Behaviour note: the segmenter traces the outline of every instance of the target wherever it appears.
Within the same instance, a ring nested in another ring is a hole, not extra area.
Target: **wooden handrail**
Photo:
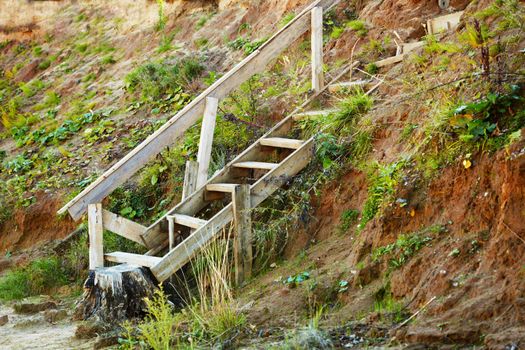
[[[341,0],[316,0],[307,7],[291,21],[269,39],[257,50],[252,53],[203,92],[161,127],[119,161],[111,167],[94,182],[58,211],[58,214],[64,214],[67,210],[74,220],[78,220],[86,211],[88,204],[99,203],[116,188],[126,181],[162,150],[176,141],[190,127],[197,122],[203,113],[206,97],[223,98],[252,76],[263,71],[268,63],[310,28],[310,11],[315,7],[321,7],[327,10],[336,4]]]

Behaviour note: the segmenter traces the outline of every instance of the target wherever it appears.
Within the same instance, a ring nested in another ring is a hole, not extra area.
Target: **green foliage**
[[[432,238],[428,236],[424,236],[418,233],[410,235],[401,234],[394,243],[374,249],[372,253],[372,261],[378,261],[385,256],[390,256],[389,260],[388,260],[390,268],[397,269],[403,265],[418,251],[432,240]]]
[[[182,90],[186,88],[203,73],[204,68],[198,59],[189,57],[180,60],[173,64],[169,64],[164,61],[147,63],[137,68],[127,75],[125,79],[127,89],[132,92],[136,91],[140,91],[144,99],[152,101],[171,94],[183,94]]]
[[[390,289],[390,285],[388,282],[387,285],[382,287],[375,293],[374,298],[374,304],[373,311],[379,313],[382,318],[389,318],[392,322],[397,323],[401,322],[407,315],[407,313],[403,304],[395,300]]]
[[[368,63],[365,67],[365,71],[370,74],[373,75],[377,74],[379,71],[379,67],[374,63]]]
[[[359,230],[363,230],[367,223],[374,218],[379,211],[383,203],[390,201],[395,192],[398,181],[404,162],[395,162],[385,165],[378,163],[375,164],[375,170],[369,174],[369,178],[368,197],[363,207],[361,220],[358,226]]]
[[[175,36],[175,32],[170,34],[164,34],[162,35],[160,41],[158,49],[157,47],[157,52],[159,53],[163,53],[171,50],[175,48],[172,44],[173,40]]]
[[[522,4],[519,0],[498,0],[490,2],[490,5],[474,14],[474,17],[480,20],[485,20],[491,17],[498,19],[496,30],[499,32],[516,28],[524,29],[524,25],[525,11]]]
[[[47,58],[43,60],[38,64],[38,68],[41,70],[45,70],[50,67],[51,63],[51,60],[48,58]]]
[[[267,38],[264,38],[251,41],[251,40],[247,38],[242,36],[238,36],[237,38],[227,43],[227,46],[232,49],[245,51],[243,52],[247,55],[248,55],[252,53],[256,50],[263,44],[266,42]]]
[[[364,21],[355,19],[357,20],[353,20],[346,23],[346,26],[356,33],[359,37],[364,37],[368,34],[368,30]]]
[[[525,113],[522,108],[525,102],[525,98],[522,95],[522,87],[516,85],[512,85],[507,93],[488,93],[483,99],[469,103],[460,105],[450,112],[448,120],[453,132],[457,134],[460,141],[467,143],[474,143],[480,141],[486,141],[490,138],[493,139],[491,144],[497,147],[505,144],[511,134],[525,125]],[[504,130],[504,132],[493,136],[495,129]]]
[[[114,57],[114,56],[110,54],[105,56],[101,59],[101,63],[104,65],[108,65],[113,64],[117,62]]]
[[[158,20],[155,26],[155,30],[158,31],[164,30],[164,29],[166,25],[167,19],[164,13],[164,7],[165,1],[163,0],[157,0],[158,10]]]
[[[333,28],[330,34],[330,38],[334,40],[336,40],[341,37],[342,34],[344,33],[345,29],[344,27],[333,27]]]
[[[11,160],[10,161],[6,161],[3,166],[7,171],[8,174],[19,173],[24,173],[28,171],[33,168],[34,164],[33,160],[26,158],[26,156],[22,154],[19,154]]]
[[[30,296],[48,293],[61,286],[66,284],[67,280],[63,269],[59,262],[58,258],[55,257],[51,258],[46,258],[35,260],[26,267],[12,269],[0,278],[0,300],[10,300],[19,299]]]
[[[340,219],[340,224],[339,228],[341,232],[345,232],[347,231],[353,226],[357,223],[359,216],[360,212],[358,210],[354,209],[349,209],[342,212]]]
[[[428,35],[424,38],[426,39],[426,44],[424,48],[425,52],[429,55],[435,54],[454,53],[459,52],[460,48],[456,44],[451,42],[445,43],[438,41],[437,37],[433,35]]]
[[[279,24],[281,28],[285,26],[289,23],[296,17],[295,13],[291,12],[289,12],[282,18]]]
[[[306,271],[290,276],[286,279],[285,279],[283,283],[287,285],[291,288],[294,288],[299,284],[309,279],[310,279],[310,273]]]

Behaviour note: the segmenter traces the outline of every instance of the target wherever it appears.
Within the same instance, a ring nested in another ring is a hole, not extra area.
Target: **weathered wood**
[[[237,285],[242,285],[246,279],[250,278],[252,273],[252,262],[253,258],[252,251],[252,233],[251,212],[250,185],[240,185],[235,188],[232,197],[232,201],[234,228],[234,247],[235,279]]]
[[[105,259],[112,262],[119,263],[126,263],[132,265],[151,267],[155,265],[160,262],[161,258],[159,257],[148,256],[140,254],[135,254],[123,252],[114,252],[105,254]]]
[[[217,183],[213,184],[210,184],[206,185],[206,190],[212,192],[217,192],[232,193],[237,185],[239,184],[227,183]]]
[[[267,170],[271,170],[277,167],[278,165],[277,163],[261,162],[249,161],[245,161],[247,162],[239,162],[232,165],[237,168],[254,169]]]
[[[293,115],[293,119],[294,121],[298,121],[314,117],[322,117],[327,116],[331,114],[339,112],[338,111],[338,109],[324,109],[326,110],[310,111],[298,113]]]
[[[139,145],[109,169],[100,177],[58,211],[59,215],[67,211],[74,220],[78,220],[86,210],[88,204],[102,201],[106,196],[132,176],[148,162],[166,147],[175,142],[188,128],[194,124],[203,113],[206,97],[214,97],[220,99],[224,97],[253,75],[262,72],[269,62],[307,31],[310,26],[310,19],[307,15],[312,8],[317,6],[325,8],[330,8],[340,0],[317,0],[310,5],[302,12],[263,44],[260,48],[251,54],[203,92]]]
[[[165,237],[165,229],[163,225],[166,221],[165,216],[175,213],[181,213],[189,215],[194,215],[208,204],[206,200],[206,187],[201,187],[188,198],[171,209],[162,217],[149,226],[143,238],[151,246],[157,247],[148,252],[147,255],[152,255],[163,249],[167,244],[167,240]],[[336,82],[349,72],[356,68],[361,63],[358,61],[354,61],[343,69],[333,78],[329,84],[324,87],[322,91],[313,94],[303,103],[261,137],[261,139],[272,137],[285,137],[291,129],[296,115],[302,111],[317,97],[326,90],[328,86]],[[231,169],[234,163],[255,159],[260,153],[260,142],[255,142],[234,159],[228,163],[225,167],[216,173],[208,182],[209,184],[226,182],[231,181],[230,175]]]
[[[117,215],[109,211],[102,209],[102,217],[103,227],[108,230],[144,246],[146,246],[142,238],[142,234],[144,234],[146,230],[146,227],[125,218]]]
[[[303,140],[292,139],[284,138],[265,138],[260,140],[260,144],[264,146],[266,146],[278,148],[297,149],[301,147],[304,142]]]
[[[164,281],[188,262],[201,249],[207,244],[217,237],[221,229],[233,220],[233,204],[229,203],[203,226],[195,231],[166,255],[162,259],[157,265],[150,269],[158,281]],[[312,137],[299,149],[295,151],[282,161],[278,167],[270,171],[250,187],[250,192],[251,208],[256,206],[287,182],[302,169],[307,165],[314,155],[314,141]]]
[[[418,42],[407,43],[403,43],[402,46],[402,53],[407,53],[425,45],[426,43],[426,41],[416,41]]]
[[[82,300],[77,304],[75,312],[75,319],[90,319],[107,323],[118,324],[126,320],[145,316],[146,306],[144,302],[145,297],[151,298],[157,287],[157,283],[151,273],[144,268],[130,265],[119,265],[90,271],[89,276],[84,285],[84,294]]]
[[[103,237],[103,227],[102,206],[100,202],[96,204],[90,204],[88,207],[88,221],[89,243],[89,267],[91,271],[95,269],[104,266]]]
[[[207,223],[207,220],[205,220],[181,214],[172,214],[174,215],[169,215],[168,218],[173,220],[177,224],[192,228],[197,229],[203,226]]]
[[[388,58],[377,61],[374,64],[379,68],[390,65],[400,62],[405,59],[406,54],[402,54],[394,56]]]
[[[206,100],[206,106],[202,123],[197,159],[198,164],[197,181],[197,188],[207,183],[209,166],[211,160],[211,156],[214,133],[216,121],[217,110],[219,101],[217,98],[207,97]]]
[[[441,16],[431,19],[427,20],[427,30],[428,34],[433,35],[445,30],[450,30],[456,27],[459,23],[464,12],[463,10],[458,12],[452,13],[447,15]]]
[[[197,187],[198,163],[194,161],[187,161],[185,171],[183,188],[182,197],[182,201],[188,197],[195,192]]]
[[[311,12],[311,57],[312,79],[312,89],[317,92],[321,91],[324,86],[323,59],[323,11],[322,7],[314,7]]]
[[[354,88],[359,87],[364,87],[372,83],[372,82],[371,78],[366,80],[359,80],[339,83],[330,85],[328,88],[329,92],[333,93],[338,92],[342,90]]]
[[[169,250],[171,251],[175,246],[175,227],[174,218],[171,216],[167,216],[168,224],[169,245]]]

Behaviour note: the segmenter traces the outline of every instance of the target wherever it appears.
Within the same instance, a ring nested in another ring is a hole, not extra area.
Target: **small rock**
[[[44,313],[44,318],[47,322],[51,323],[55,323],[66,318],[67,314],[66,310],[57,310],[53,309],[51,310],[46,310]]]
[[[87,322],[78,326],[75,332],[75,338],[80,339],[89,339],[94,337],[98,334],[103,333],[104,331],[104,327],[101,323],[93,322]]]
[[[5,316],[0,316],[0,326],[3,326],[8,323],[9,319],[8,320],[8,315],[3,315]]]
[[[101,349],[109,347],[118,344],[118,339],[119,339],[118,335],[112,335],[108,336],[98,336],[93,346],[94,349]]]
[[[14,307],[15,312],[22,314],[32,314],[40,312],[45,310],[52,309],[56,309],[58,305],[54,302],[50,301],[46,302],[38,303],[31,303],[15,304]]]

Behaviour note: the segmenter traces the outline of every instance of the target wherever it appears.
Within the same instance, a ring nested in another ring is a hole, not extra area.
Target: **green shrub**
[[[45,258],[36,260],[32,262],[26,267],[16,268],[8,272],[2,277],[0,277],[0,300],[13,300],[35,295],[52,292],[56,288],[66,284],[67,280],[65,273],[57,257]]]
[[[348,22],[347,22],[346,26],[355,32],[356,32],[357,35],[361,37],[365,37],[367,35],[368,31],[368,30],[364,21],[360,20],[353,20]]]
[[[44,59],[43,61],[39,63],[38,68],[41,70],[45,70],[50,67],[51,63],[51,60],[49,59]]]
[[[204,67],[197,58],[186,58],[180,60],[173,65],[162,62],[153,62],[147,63],[137,68],[126,76],[125,80],[127,89],[132,92],[136,91],[140,91],[144,99],[154,100],[166,95],[179,92],[181,88],[187,88],[189,84],[199,77],[204,72]]]
[[[340,219],[340,224],[339,228],[341,232],[345,232],[347,231],[353,226],[357,223],[359,216],[360,212],[358,210],[354,209],[349,209],[342,212]]]

